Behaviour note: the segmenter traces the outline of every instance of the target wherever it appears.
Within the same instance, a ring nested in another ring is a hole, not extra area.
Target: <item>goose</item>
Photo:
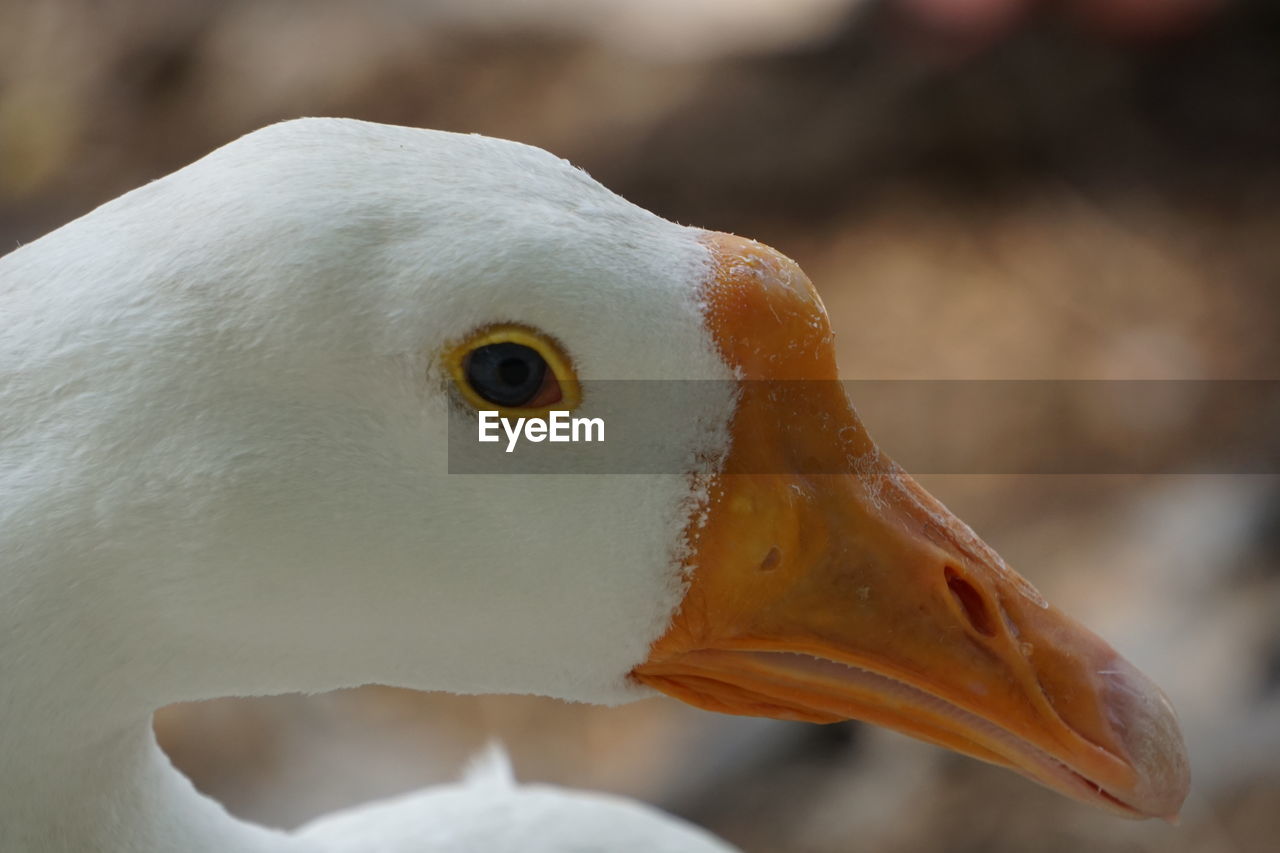
[[[369,683],[460,693],[526,693],[610,705],[662,693],[711,711],[817,722],[864,719],[1011,769],[1070,797],[1128,817],[1175,817],[1189,786],[1185,750],[1173,710],[1158,688],[1103,641],[1050,605],[971,531],[876,448],[837,381],[831,328],[814,287],[791,259],[746,238],[673,224],[627,202],[553,154],[510,141],[337,119],[299,119],[260,129],[161,179],[135,189],[0,260],[0,851],[121,851],[385,851],[728,850],[708,835],[640,805],[595,794],[509,784],[502,774],[337,813],[289,833],[238,821],[194,789],[157,748],[149,721],[155,708],[183,700],[329,690]],[[559,409],[618,423],[596,380],[696,382],[697,392],[653,419],[674,466],[657,472],[474,472],[477,411],[532,417]]]

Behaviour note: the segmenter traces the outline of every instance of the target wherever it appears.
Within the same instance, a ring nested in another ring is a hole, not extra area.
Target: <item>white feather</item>
[[[484,748],[470,759],[463,778],[466,785],[474,787],[510,789],[516,787],[516,779],[510,756],[501,742],[495,739],[488,742]]]
[[[0,851],[262,851],[334,849],[309,832],[294,837],[234,821],[174,772],[151,738],[149,714],[169,702],[218,696],[325,690],[370,682],[461,692],[518,692],[613,704],[645,694],[625,677],[666,625],[681,594],[682,532],[703,496],[688,473],[642,476],[448,476],[446,431],[468,426],[437,357],[444,347],[485,323],[519,320],[562,340],[584,378],[729,379],[702,320],[699,292],[710,262],[697,234],[630,205],[563,161],[535,148],[488,138],[310,118],[266,128],[103,207],[0,260],[0,764]],[[666,436],[694,460],[724,453],[732,399],[708,392]],[[361,850],[429,850],[395,827],[429,830],[411,797],[385,843],[366,838]],[[563,796],[508,794],[511,810]],[[599,415],[604,402],[588,399],[580,414]],[[613,809],[587,798],[592,815]]]

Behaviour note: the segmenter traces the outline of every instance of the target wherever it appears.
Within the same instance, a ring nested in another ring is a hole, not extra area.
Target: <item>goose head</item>
[[[3,526],[23,608],[5,612],[10,635],[47,638],[41,678],[92,696],[95,716],[125,718],[172,701],[223,695],[315,691],[371,682],[464,693],[531,693],[611,705],[660,691],[712,710],[824,722],[861,717],[1016,770],[1069,795],[1130,816],[1175,816],[1188,786],[1185,753],[1172,711],[1160,691],[1102,641],[1051,607],[968,529],[875,448],[837,381],[831,331],[817,293],[793,261],[753,241],[672,224],[625,202],[559,158],[513,142],[336,120],[301,120],[266,128],[113,202],[5,259],[6,375]],[[458,473],[487,449],[474,442],[478,406],[526,415],[560,407],[616,425],[619,412],[594,382],[637,379],[698,383],[677,409],[647,408],[672,469],[646,473]]]

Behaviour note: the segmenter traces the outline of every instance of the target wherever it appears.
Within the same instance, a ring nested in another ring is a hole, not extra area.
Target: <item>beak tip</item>
[[[1158,816],[1174,824],[1190,788],[1190,772],[1186,749],[1174,709],[1164,693],[1143,673],[1121,658],[1117,658],[1106,674],[1107,695],[1113,726],[1136,776],[1133,788],[1126,799],[1134,809],[1148,816]]]

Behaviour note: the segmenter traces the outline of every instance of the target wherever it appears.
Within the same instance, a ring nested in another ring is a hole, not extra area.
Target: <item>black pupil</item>
[[[535,349],[516,343],[497,343],[480,347],[472,351],[467,359],[466,372],[468,383],[483,399],[501,407],[519,407],[528,405],[535,397],[542,386],[547,368],[546,362]]]

